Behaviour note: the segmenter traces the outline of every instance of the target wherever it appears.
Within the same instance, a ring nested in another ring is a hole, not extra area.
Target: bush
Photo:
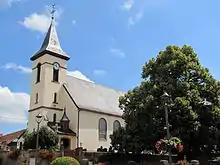
[[[39,147],[40,149],[55,150],[57,148],[59,140],[57,133],[49,129],[45,126],[42,126],[39,131]],[[25,132],[24,138],[24,142],[23,147],[25,149],[35,149],[36,147],[36,141],[37,133],[36,131],[34,132]]]
[[[58,157],[60,158],[56,158],[56,159],[52,161],[50,165],[80,165],[78,161],[72,157]]]
[[[20,150],[16,150],[14,151],[10,151],[7,156],[11,159],[17,159],[18,158],[20,154]]]

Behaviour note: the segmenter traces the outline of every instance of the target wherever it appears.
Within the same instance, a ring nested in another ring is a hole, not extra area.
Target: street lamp
[[[39,147],[39,126],[43,119],[43,117],[40,113],[36,116],[37,128],[37,133],[36,144],[36,148],[38,151]]]
[[[202,105],[207,106],[212,105],[212,103],[208,101],[207,101],[206,97],[204,100],[200,102]]]
[[[170,99],[170,94],[169,96],[167,92],[163,92],[165,93],[162,95],[162,100],[164,104],[165,112],[165,118],[166,126],[165,128],[167,132],[167,139],[170,140],[170,134],[169,127],[170,129],[168,114],[168,107],[167,107],[169,99]],[[171,152],[171,148],[169,145],[168,153],[169,159],[169,163],[172,163],[172,159],[171,154],[172,154]]]

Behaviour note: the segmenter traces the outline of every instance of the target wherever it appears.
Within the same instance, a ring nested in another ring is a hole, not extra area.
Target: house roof
[[[67,76],[67,83],[64,85],[67,89],[73,99],[78,107],[81,109],[91,110],[96,112],[109,114],[121,116],[123,112],[119,107],[119,97],[125,94],[121,91],[106,87],[90,82],[76,78],[71,76]]]
[[[0,143],[3,143],[8,144],[13,141],[13,140],[17,138],[22,134],[24,133],[26,129],[21,129],[23,130],[18,131],[8,134],[4,135],[0,137]]]

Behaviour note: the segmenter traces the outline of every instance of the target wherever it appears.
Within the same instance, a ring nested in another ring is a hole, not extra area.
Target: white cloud
[[[125,57],[125,53],[121,50],[116,48],[110,48],[110,52],[116,56],[121,57],[119,58],[124,58]]]
[[[1,68],[6,69],[12,69],[16,71],[19,71],[23,73],[31,73],[32,71],[32,69],[30,68],[15,64],[16,63],[8,63],[2,66],[1,67]]]
[[[94,75],[98,76],[102,76],[106,75],[107,72],[104,70],[98,69],[96,69],[93,71]]]
[[[20,25],[21,24],[28,29],[35,31],[40,31],[38,32],[45,33],[47,31],[49,26],[51,22],[51,17],[49,11],[50,11],[48,6],[45,6],[46,10],[44,12],[40,13],[36,13],[36,12],[29,15],[30,16],[25,17],[23,21],[19,21]],[[55,14],[56,21],[58,19],[59,19],[62,13],[62,10],[60,9],[58,9]],[[58,23],[59,22],[55,22],[56,26]]]
[[[141,11],[137,13],[133,16],[129,17],[128,22],[129,27],[130,26],[133,25],[140,20],[141,20],[141,19],[143,16],[143,11]]]
[[[8,63],[0,67],[2,69],[7,69],[5,70],[11,69],[17,71],[19,71],[23,73],[31,73],[32,71],[32,69],[31,68],[20,65],[18,65],[14,63]],[[77,70],[73,71],[67,71],[67,75],[75,77],[86,81],[93,82],[79,71]]]
[[[122,7],[123,10],[130,10],[134,4],[134,0],[126,0],[121,7]]]
[[[94,81],[92,81],[80,72],[81,71],[75,70],[77,71],[67,71],[67,75],[75,77],[86,81],[92,82]]]
[[[27,28],[34,31],[39,31],[43,33],[45,33],[47,30],[51,21],[50,17],[44,14],[32,13],[34,14],[32,14],[27,17],[25,17],[23,21],[20,21],[21,24]]]
[[[27,111],[29,107],[30,97],[27,93],[15,93],[11,91],[8,87],[2,87],[0,86],[0,124],[1,122],[8,123],[23,123],[27,122]]]
[[[3,7],[11,7],[13,3],[19,2],[22,0],[0,0],[0,6]]]
[[[128,12],[129,16],[127,19],[126,24],[127,25],[129,26],[134,25],[143,18],[145,10],[160,10],[165,7],[168,7],[170,2],[169,0],[122,0],[125,2],[121,5],[121,9],[124,11]]]
[[[72,23],[73,26],[77,25],[76,24],[76,20],[73,20]]]

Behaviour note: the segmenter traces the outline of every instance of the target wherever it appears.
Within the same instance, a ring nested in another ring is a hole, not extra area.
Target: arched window
[[[53,70],[53,81],[55,82],[59,82],[59,67],[60,67],[58,63],[54,63]]]
[[[103,118],[102,117],[99,121],[99,140],[106,140],[107,138],[107,123],[105,119]]]
[[[117,120],[115,120],[113,124],[113,132],[119,129],[121,126],[120,122]]]
[[[37,68],[37,76],[36,83],[40,82],[41,69],[41,65],[42,64],[38,63]]]
[[[54,112],[53,119],[54,124],[56,121],[56,114]]]
[[[54,99],[53,103],[57,103],[57,93],[54,93]]]

